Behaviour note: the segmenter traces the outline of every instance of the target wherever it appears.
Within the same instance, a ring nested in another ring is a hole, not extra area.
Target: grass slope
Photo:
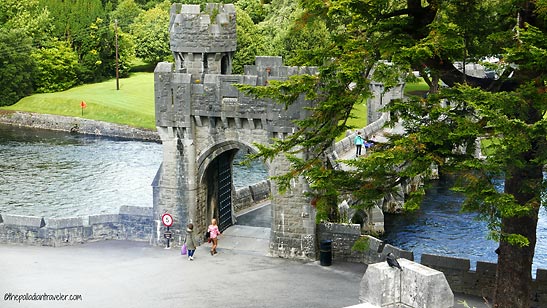
[[[1,109],[22,111],[70,116],[128,125],[141,128],[155,129],[154,90],[154,73],[134,73],[130,77],[119,80],[120,90],[116,90],[116,80],[114,79],[99,83],[82,85],[62,92],[36,94],[24,98],[15,104]],[[82,115],[82,109],[79,104],[84,100],[87,105]]]

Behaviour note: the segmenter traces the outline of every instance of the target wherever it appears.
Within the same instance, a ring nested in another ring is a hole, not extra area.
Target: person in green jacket
[[[193,259],[194,261],[194,253],[196,249],[197,246],[194,238],[193,229],[193,224],[189,223],[187,226],[186,232],[186,236],[184,244],[186,244],[187,250],[188,260],[192,261]]]

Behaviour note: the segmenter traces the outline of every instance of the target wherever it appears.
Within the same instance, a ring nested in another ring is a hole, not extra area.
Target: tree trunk
[[[521,205],[529,203],[531,200],[534,205],[530,214],[522,217],[503,218],[501,228],[502,234],[520,234],[526,237],[529,241],[529,245],[524,247],[509,244],[503,237],[500,241],[496,278],[496,284],[494,295],[493,307],[498,308],[529,308],[530,304],[532,281],[531,270],[536,242],[536,231],[538,219],[539,205],[539,194],[541,185],[543,178],[542,169],[539,165],[515,170],[507,174],[505,185],[505,192],[513,194]],[[532,183],[538,184],[537,186]]]

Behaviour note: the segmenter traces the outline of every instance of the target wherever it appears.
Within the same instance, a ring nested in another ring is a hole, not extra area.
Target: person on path
[[[356,147],[356,157],[360,156],[361,155],[361,151],[364,141],[362,137],[361,136],[361,132],[358,132],[357,135],[354,140],[354,143]]]
[[[222,235],[218,228],[216,219],[213,218],[208,228],[210,238],[212,242],[212,245],[210,253],[213,255],[217,253],[216,249],[218,244],[218,235]]]
[[[192,261],[193,259],[194,261],[194,254],[197,246],[195,240],[193,232],[193,223],[188,223],[186,231],[186,235],[184,244],[186,244],[187,250],[188,260]]]

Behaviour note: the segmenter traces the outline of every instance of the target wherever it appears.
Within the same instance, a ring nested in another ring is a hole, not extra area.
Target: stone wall
[[[81,118],[47,114],[43,114],[15,111],[0,111],[0,123],[24,127],[62,131],[83,134],[123,138],[131,139],[144,140],[159,142],[160,140],[158,133],[152,130],[140,129],[128,126],[105,122]]]
[[[265,180],[249,186],[236,190],[233,200],[233,208],[236,213],[251,207],[270,198],[271,191],[270,186],[270,181]]]
[[[0,243],[21,244],[48,246],[63,246],[101,240],[120,240],[143,241],[151,241],[152,229],[154,223],[152,215],[152,208],[144,207],[122,206],[118,214],[104,214],[85,217],[59,218],[47,218],[6,214],[0,214]]]
[[[412,261],[414,260],[413,253],[388,244],[383,245],[381,240],[368,235],[361,235],[360,224],[348,224],[326,223],[317,224],[317,232],[318,244],[322,241],[328,240],[332,241],[332,259],[335,261],[359,263],[370,264],[384,261],[387,253],[392,252],[397,255]],[[368,243],[368,249],[364,251],[356,251],[352,249],[356,241],[361,238]]]
[[[362,263],[371,264],[385,261],[385,257],[390,251],[398,257],[414,261],[413,252],[402,250],[389,244],[383,245],[382,240],[366,235],[360,235],[359,225],[326,223],[317,225],[317,233],[318,241],[332,240],[332,257],[333,261]],[[467,259],[427,254],[422,254],[420,263],[428,267],[443,272],[453,292],[482,297],[488,299],[492,299],[496,272],[496,263],[478,261],[475,270],[471,270],[471,261]],[[536,277],[533,281],[532,308],[547,307],[547,269],[537,269]],[[364,251],[353,251],[352,247],[359,237],[368,240],[368,248]]]
[[[492,299],[495,283],[496,270],[497,264],[493,263],[478,261],[475,270],[470,270],[470,260],[468,259],[450,257],[427,254],[422,254],[420,263],[444,273],[450,285],[451,289],[455,292],[482,297],[487,299]],[[533,281],[532,304],[531,308],[547,307],[547,269],[536,269],[536,277]]]

